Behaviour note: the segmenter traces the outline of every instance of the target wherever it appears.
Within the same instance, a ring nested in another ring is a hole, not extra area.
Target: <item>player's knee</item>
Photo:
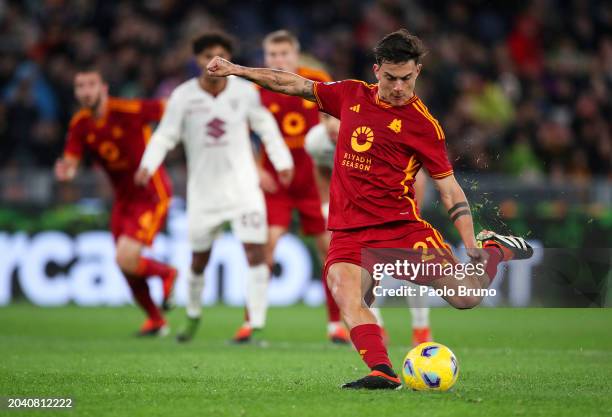
[[[266,251],[264,245],[254,244],[249,244],[251,245],[246,245],[245,250],[247,258],[248,263],[250,266],[254,266],[266,263]]]
[[[199,275],[204,272],[208,263],[208,259],[210,258],[210,250],[199,252],[192,252],[191,257],[191,272],[197,275]]]
[[[209,257],[208,253],[198,253],[192,255],[191,269],[192,273],[199,275],[199,274],[203,273],[204,270],[208,262]]]
[[[473,296],[464,296],[460,297],[454,297],[449,301],[452,306],[458,309],[471,309],[479,305],[482,299],[481,297]]]
[[[328,287],[334,298],[337,298],[340,292],[340,287],[342,283],[342,281],[338,275],[331,272],[328,272],[328,273],[326,278]]]
[[[193,259],[192,258],[191,267],[191,271],[195,274],[202,274],[206,266],[206,262],[203,260],[197,259],[199,260]]]
[[[359,303],[355,303],[351,298],[345,295],[355,293],[353,286],[354,284],[351,280],[342,278],[342,274],[335,272],[328,272],[327,277],[327,283],[331,293],[341,311],[346,311],[348,314],[352,309],[351,303],[359,307]]]
[[[129,274],[134,274],[137,270],[139,259],[139,253],[131,250],[120,245],[117,249],[115,259],[117,264],[122,272]]]

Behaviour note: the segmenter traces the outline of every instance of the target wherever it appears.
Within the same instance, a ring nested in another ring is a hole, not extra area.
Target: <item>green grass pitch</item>
[[[453,350],[458,357],[460,368],[459,382],[450,393],[419,393],[406,390],[391,392],[348,392],[338,388],[341,383],[364,375],[367,370],[352,348],[333,346],[325,340],[324,310],[302,307],[271,308],[265,335],[270,342],[269,348],[227,345],[226,341],[242,318],[242,309],[223,307],[205,308],[202,330],[195,341],[185,346],[176,344],[173,337],[162,339],[136,339],[130,335],[140,324],[143,316],[135,307],[111,308],[38,308],[22,304],[0,308],[0,396],[53,397],[73,397],[75,402],[73,410],[0,410],[0,415],[147,416],[558,416],[612,416],[612,309],[478,309],[467,311],[432,309],[434,336]],[[391,337],[390,354],[397,370],[408,348],[410,331],[409,310],[395,308],[382,311]],[[170,320],[174,330],[182,323],[183,310],[171,312]]]

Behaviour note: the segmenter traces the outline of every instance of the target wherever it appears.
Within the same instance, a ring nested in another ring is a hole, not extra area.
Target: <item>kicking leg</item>
[[[511,236],[503,236],[490,231],[483,231],[476,236],[476,240],[480,242],[482,249],[471,249],[467,252],[473,259],[475,258],[484,263],[485,274],[475,274],[471,276],[467,276],[460,280],[454,277],[444,277],[433,281],[432,286],[435,288],[452,288],[456,290],[461,286],[471,290],[485,289],[489,287],[496,275],[499,263],[515,259],[529,259],[533,254],[533,249],[525,240],[519,237]],[[459,309],[468,309],[479,305],[484,296],[474,295],[463,296],[455,295],[453,296],[444,297],[449,304]]]

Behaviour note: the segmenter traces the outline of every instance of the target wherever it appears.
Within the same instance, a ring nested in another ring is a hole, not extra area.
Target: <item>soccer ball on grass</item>
[[[456,383],[459,372],[457,359],[451,350],[447,347],[441,344],[432,342],[427,342],[419,345],[412,349],[407,355],[404,360],[402,370],[402,375],[406,387],[419,391],[447,391]]]

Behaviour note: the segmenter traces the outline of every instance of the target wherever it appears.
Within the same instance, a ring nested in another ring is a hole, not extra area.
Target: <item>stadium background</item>
[[[88,164],[73,185],[59,185],[54,181],[51,169],[62,148],[68,120],[76,108],[71,87],[76,64],[94,61],[104,69],[114,95],[129,97],[166,97],[177,84],[196,74],[189,41],[204,30],[224,29],[239,39],[238,63],[262,65],[261,38],[272,29],[287,28],[297,34],[302,44],[304,62],[327,69],[335,79],[356,78],[372,81],[370,52],[375,42],[388,32],[404,26],[421,36],[430,49],[416,90],[444,126],[453,163],[472,203],[477,225],[524,235],[546,248],[572,248],[570,254],[577,259],[585,248],[609,248],[612,241],[612,101],[612,5],[603,1],[534,1],[528,7],[511,1],[493,5],[483,1],[438,1],[434,2],[333,0],[304,2],[260,1],[171,1],[122,2],[118,1],[0,1],[0,286],[0,304],[26,299],[40,305],[61,305],[72,301],[82,305],[121,304],[129,301],[128,290],[114,264],[110,237],[106,232],[111,192],[99,170]],[[312,258],[309,240],[290,236],[279,248],[281,260],[272,289],[272,304],[320,303],[319,266]],[[205,301],[241,304],[241,253],[232,237],[225,237],[216,252],[219,260],[210,268]],[[178,264],[186,272],[189,254],[184,238],[184,212],[185,166],[179,150],[168,161],[177,194],[168,231],[156,244],[155,253]],[[580,287],[591,295],[578,305],[601,305],[610,302],[608,269],[602,273],[570,277],[570,287]],[[458,239],[431,189],[422,205],[425,216],[454,244]],[[516,305],[539,302],[530,295]],[[535,296],[543,296],[550,288],[535,288]],[[559,298],[568,302],[573,294],[565,292]],[[178,299],[185,295],[179,283]]]

